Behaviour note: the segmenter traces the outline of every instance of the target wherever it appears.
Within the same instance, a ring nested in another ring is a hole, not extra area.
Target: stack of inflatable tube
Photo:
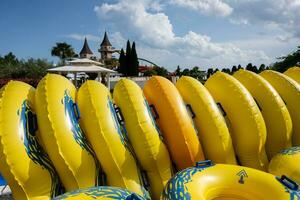
[[[280,95],[284,101],[285,102],[290,114],[292,120],[293,126],[292,142],[293,146],[295,146],[300,145],[300,91],[300,86],[297,82],[285,75],[271,70],[267,70],[263,72],[260,75],[268,81],[276,90]]]
[[[79,190],[73,191],[57,197],[52,200],[55,200],[105,200],[145,200],[144,198],[136,194],[124,189],[112,187],[96,187],[94,188],[83,189]]]
[[[217,103],[220,104],[225,116],[230,120],[230,130],[236,155],[241,165],[266,171],[268,166],[268,159],[265,151],[266,129],[264,121],[259,109],[253,98],[244,86],[237,80],[231,76],[222,72],[217,72],[206,81],[205,85],[206,87],[214,98]]]
[[[300,170],[299,166],[300,160],[300,148],[299,146],[297,147],[293,147],[285,149],[284,148],[281,152],[274,156],[270,162],[269,167],[269,172],[275,175],[280,176],[283,174],[300,183]]]
[[[162,77],[156,76],[152,76],[146,83],[143,90],[146,98],[148,100],[149,104],[154,106],[154,111],[156,114],[157,121],[161,130],[174,163],[178,169],[183,169],[187,167],[192,166],[197,161],[203,160],[204,158],[201,145],[198,139],[197,134],[193,126],[193,123],[186,109],[183,101],[175,86],[168,80]]]
[[[191,77],[182,76],[177,82],[176,86],[188,108],[191,109],[195,125],[198,131],[200,140],[205,154],[206,158],[212,160],[216,163],[232,164],[236,164],[235,156],[232,144],[232,140],[225,121],[217,106],[214,101],[214,100],[205,87],[197,80]]]
[[[49,199],[58,195],[62,192],[61,184],[54,168],[48,156],[41,147],[36,136],[37,128],[36,120],[34,112],[34,88],[25,83],[17,81],[10,81],[1,89],[0,96],[0,138],[1,142],[0,149],[0,171],[8,183],[13,193],[14,199]]]
[[[48,74],[38,84],[35,97],[35,104],[38,122],[40,137],[46,151],[49,155],[67,191],[96,186],[99,184],[100,172],[100,166],[93,156],[94,154],[79,125],[78,121],[79,117],[79,113],[75,103],[76,89],[70,81],[62,76],[53,74]]]
[[[201,200],[214,199],[239,199],[256,200],[260,199],[269,200],[273,200],[277,199],[284,200],[298,199],[300,196],[300,192],[298,184],[285,176],[281,177],[274,177],[273,175],[257,170],[250,168],[238,166],[221,164],[214,165],[209,161],[197,163],[196,167],[188,168],[176,174],[168,183],[162,195],[162,200],[170,200],[193,199]]]
[[[108,185],[126,188],[145,197],[145,191],[142,186],[142,181],[134,157],[130,151],[128,142],[125,137],[122,128],[119,123],[110,94],[107,88],[99,82],[93,81],[86,81],[80,88],[77,94],[77,101],[81,114],[80,124],[96,153],[98,160],[100,161],[107,178]]]
[[[245,70],[240,70],[234,74],[234,77],[238,79],[247,89],[251,94],[256,101],[259,107],[264,118],[267,130],[266,151],[269,159],[271,159],[274,155],[278,153],[283,149],[291,147],[292,127],[292,122],[288,110],[280,96],[270,83],[269,83],[263,78],[257,74],[253,72]]]
[[[289,69],[284,73],[284,74],[288,76],[300,84],[300,67],[293,67]]]
[[[149,180],[152,199],[159,199],[165,185],[172,175],[172,167],[168,152],[164,144],[160,138],[159,133],[147,102],[144,97],[141,88],[134,82],[128,79],[121,79],[115,86],[113,95],[116,105],[121,109],[129,139],[135,151],[137,157],[143,169],[146,173]]]

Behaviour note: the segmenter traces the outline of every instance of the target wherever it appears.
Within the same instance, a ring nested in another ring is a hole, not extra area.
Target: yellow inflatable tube
[[[191,77],[183,76],[177,81],[176,86],[185,103],[186,103],[188,108],[190,108],[193,114],[193,118],[194,122],[199,134],[199,136],[206,158],[212,160],[216,163],[232,164],[236,164],[235,156],[232,143],[231,137],[224,119],[212,97],[204,86],[197,80]]]
[[[298,83],[300,84],[300,67],[293,67],[289,69],[285,72],[283,73],[288,76],[294,80]]]
[[[279,176],[283,174],[291,178],[299,183],[300,183],[300,170],[299,166],[300,160],[300,146],[295,146],[297,147],[286,148],[288,149],[283,149],[281,152],[274,156],[270,162],[269,167],[269,172],[275,175]]]
[[[99,184],[100,174],[100,167],[98,162],[93,156],[93,152],[82,131],[79,126],[78,120],[79,115],[75,102],[76,89],[70,81],[62,76],[53,74],[48,74],[38,84],[35,96],[35,103],[38,122],[40,132],[39,136],[41,139],[46,151],[49,155],[67,191],[71,191],[77,189],[91,187]]]
[[[255,73],[245,70],[240,70],[234,74],[234,77],[238,79],[248,90],[256,101],[260,108],[266,125],[267,131],[266,150],[269,160],[283,149],[291,147],[292,127],[292,123],[290,115],[286,106],[284,102],[280,96],[270,83],[269,83],[263,78]]]
[[[48,156],[42,149],[36,136],[37,130],[36,118],[34,111],[34,88],[25,83],[17,81],[11,81],[1,89],[0,100],[0,138],[1,142],[0,147],[0,171],[7,181],[13,193],[14,199],[42,199],[49,199],[58,195],[62,192],[60,181],[52,164]]]
[[[142,181],[134,158],[131,152],[123,130],[119,123],[110,94],[107,88],[99,82],[93,81],[86,81],[80,88],[77,94],[77,102],[81,115],[80,124],[96,153],[98,159],[102,166],[107,178],[108,185],[125,188],[144,196],[144,190],[142,187]]]
[[[292,121],[293,125],[292,142],[293,146],[295,146],[300,145],[300,91],[300,85],[295,81],[289,77],[281,73],[270,70],[263,71],[260,75],[268,81],[277,91],[285,102],[290,114]]]
[[[64,194],[53,199],[54,200],[118,200],[147,200],[142,197],[136,194],[124,189],[112,187],[97,187],[93,188],[83,189]]]
[[[206,162],[198,163],[196,167],[189,168],[178,173],[169,181],[162,195],[162,200],[178,200],[187,199],[206,200],[219,199],[262,200],[295,200],[300,198],[300,192],[298,184],[292,180],[284,176],[280,177],[275,177],[271,174],[250,168],[233,165],[220,164],[214,165],[207,160]]]
[[[179,93],[174,85],[170,81],[165,78],[157,76],[152,76],[146,83],[143,90],[146,98],[148,100],[149,104],[154,106],[154,111],[156,114],[157,121],[161,130],[167,146],[171,155],[173,161],[178,169],[183,169],[194,165],[195,162],[205,159],[204,158],[201,145],[198,138],[197,133],[193,126],[193,123],[185,107],[185,105]]]
[[[265,151],[266,131],[266,127],[261,113],[256,103],[249,92],[247,90],[238,80],[229,75],[222,72],[217,72],[206,81],[205,85],[206,87],[214,98],[216,102],[220,104],[225,116],[228,117],[230,124],[230,130],[236,155],[241,165],[266,171],[268,166],[268,159]]]
[[[165,185],[172,175],[172,167],[168,151],[165,145],[161,140],[159,135],[159,131],[156,126],[155,121],[152,117],[150,109],[141,89],[136,83],[128,79],[121,79],[115,86],[113,95],[116,105],[120,108],[123,115],[125,124],[129,139],[135,151],[137,157],[143,169],[147,174],[148,179],[149,179],[151,195],[153,199],[159,199]]]

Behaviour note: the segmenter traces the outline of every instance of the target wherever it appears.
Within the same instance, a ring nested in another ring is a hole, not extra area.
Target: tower
[[[80,54],[80,58],[86,58],[91,59],[92,56],[93,58],[93,53],[90,49],[86,38],[85,37],[83,48],[82,46],[82,51],[81,49],[79,56]]]
[[[111,60],[112,58],[112,54],[114,51],[114,49],[111,44],[108,38],[106,31],[105,32],[104,37],[102,42],[100,46],[100,49],[98,51],[100,52],[101,56],[101,61],[104,62],[108,60]]]

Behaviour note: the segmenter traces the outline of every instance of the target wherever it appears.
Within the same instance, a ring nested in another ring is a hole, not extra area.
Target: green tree
[[[258,70],[258,72],[262,72],[262,71],[266,70],[266,68],[265,64],[261,64]]]
[[[291,53],[286,56],[278,58],[279,61],[274,64],[272,68],[273,69],[280,72],[284,72],[289,68],[300,64],[300,46],[298,46],[296,51],[295,51]]]
[[[238,72],[238,68],[234,65],[231,70],[231,74],[234,74],[237,70]]]
[[[246,70],[253,71],[253,67],[252,63],[250,63],[246,66]]]
[[[195,78],[199,80],[204,80],[205,74],[206,73],[202,71],[199,69],[200,68],[196,66],[192,68],[189,72],[189,74],[190,76]]]
[[[126,73],[126,58],[125,53],[123,48],[122,47],[119,59],[119,63],[118,72],[124,74]]]
[[[149,70],[143,73],[145,74],[142,75],[147,76],[152,76],[157,75],[157,74],[156,70],[152,69],[153,70]]]
[[[176,70],[175,71],[175,75],[177,76],[181,76],[181,69],[179,65],[178,65]]]
[[[163,67],[156,67],[158,66],[154,67],[155,72],[156,70],[156,75],[161,76],[167,76],[169,72],[167,71],[168,70]]]
[[[240,63],[237,68],[239,70],[244,68],[242,67],[241,67]]]
[[[129,76],[130,74],[130,66],[132,65],[131,56],[131,45],[129,40],[127,41],[126,52],[126,67],[125,69],[127,70],[124,70],[124,74],[125,76]]]
[[[138,57],[136,51],[136,46],[134,41],[132,44],[132,46],[130,54],[130,59],[131,65],[129,66],[130,72],[130,74],[128,75],[133,76],[138,76],[139,70],[138,71],[139,64]]]
[[[54,56],[59,57],[63,65],[64,63],[65,65],[65,61],[68,59],[75,57],[76,55],[72,46],[64,42],[59,42],[52,48],[51,53],[51,55]]]
[[[189,76],[190,74],[190,70],[187,68],[186,68],[182,71],[181,75],[184,76]]]
[[[208,68],[207,73],[207,80],[214,72],[213,68]]]

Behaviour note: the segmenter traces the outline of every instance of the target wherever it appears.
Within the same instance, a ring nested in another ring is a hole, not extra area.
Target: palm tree
[[[64,64],[66,59],[70,59],[71,58],[76,57],[76,53],[74,51],[73,47],[70,45],[64,42],[59,42],[55,44],[57,45],[53,47],[51,51],[51,55],[59,57],[63,64]]]

